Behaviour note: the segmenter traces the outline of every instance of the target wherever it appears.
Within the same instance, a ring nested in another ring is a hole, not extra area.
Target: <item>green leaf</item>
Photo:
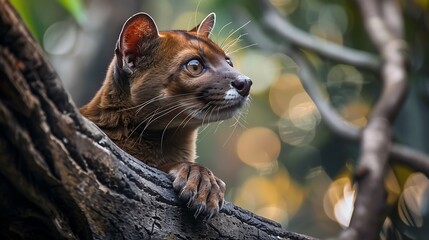
[[[40,33],[35,25],[35,20],[31,10],[32,9],[28,7],[28,3],[24,0],[10,0],[11,5],[12,4],[19,14],[32,34],[34,35],[36,39],[40,40],[41,33]]]
[[[82,0],[58,0],[59,4],[65,8],[75,19],[80,25],[84,24],[85,23],[87,19]]]

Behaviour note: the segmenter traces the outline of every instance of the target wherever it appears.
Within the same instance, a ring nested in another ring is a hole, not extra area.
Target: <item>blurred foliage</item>
[[[84,24],[86,20],[86,17],[83,5],[81,0],[58,0],[58,3],[68,11],[75,19],[79,24]]]
[[[48,9],[54,9],[57,13],[59,9],[52,5],[57,5],[65,10],[80,24],[84,24],[86,20],[85,9],[82,0],[43,0],[37,1],[15,0],[9,0],[16,9],[32,33],[40,42],[46,26],[43,22],[43,15],[38,14],[43,11],[49,11]],[[45,13],[48,17],[51,13],[47,14]],[[52,23],[53,19],[48,22]],[[47,9],[44,7],[48,7]]]
[[[359,146],[339,138],[324,125],[319,113],[311,99],[304,90],[297,74],[299,67],[286,55],[265,50],[262,42],[253,43],[252,35],[258,26],[257,21],[246,24],[250,19],[246,13],[246,8],[251,8],[249,1],[205,0],[159,0],[155,1],[137,1],[140,8],[132,10],[149,12],[161,29],[190,29],[211,12],[217,13],[217,22],[212,39],[231,53],[235,66],[253,80],[251,105],[242,114],[231,120],[202,127],[198,144],[199,161],[211,169],[227,183],[227,200],[263,216],[279,222],[289,230],[323,238],[335,236],[350,220],[355,192],[351,179],[351,171],[359,153]],[[97,9],[87,7],[94,3],[109,4],[115,1],[87,0],[84,7],[82,1],[52,0],[29,1],[11,0],[31,30],[49,54],[74,99],[79,105],[83,104],[82,98],[90,98],[94,92],[85,97],[77,94],[87,87],[88,82],[78,83],[75,78],[67,81],[69,65],[63,65],[62,60],[67,59],[79,63],[80,46],[93,46],[91,41],[79,42],[76,34],[87,35],[95,30],[100,36],[111,27],[108,23],[97,25],[88,19],[92,16],[100,16],[100,11],[108,11],[101,7]],[[405,37],[410,47],[410,91],[406,102],[394,126],[394,140],[429,154],[429,113],[428,109],[429,93],[428,43],[429,39],[429,0],[400,0],[400,4],[404,17]],[[376,53],[365,32],[360,15],[353,1],[319,0],[270,0],[272,4],[295,25],[304,31],[324,39],[353,48]],[[352,66],[330,61],[310,52],[305,52],[318,74],[320,87],[345,120],[359,126],[364,126],[371,109],[379,94],[381,84],[377,75]],[[420,239],[428,235],[429,183],[427,178],[402,166],[392,166],[386,180],[389,207],[388,214],[381,236],[385,239]],[[100,68],[91,67],[91,77],[84,75],[83,79],[93,79],[98,89],[108,63]],[[105,52],[113,53],[114,41],[120,31],[119,27],[112,30],[115,34],[110,42],[111,46],[92,53],[98,56]],[[119,15],[118,9],[107,14]],[[75,68],[73,72],[85,72]],[[124,21],[129,15],[120,17]]]

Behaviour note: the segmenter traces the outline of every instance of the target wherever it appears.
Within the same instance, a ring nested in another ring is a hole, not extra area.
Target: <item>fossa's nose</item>
[[[242,75],[239,75],[236,79],[231,82],[231,86],[234,87],[241,96],[245,97],[249,95],[250,90],[252,83],[251,79],[246,76]]]

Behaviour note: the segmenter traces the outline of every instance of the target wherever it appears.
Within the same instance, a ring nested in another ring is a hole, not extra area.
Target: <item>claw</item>
[[[189,208],[191,208],[191,204],[192,205],[194,201],[193,197],[190,197],[188,201],[187,206]]]
[[[183,194],[185,189],[182,188],[182,189],[178,195],[178,196],[181,200],[183,198]]]
[[[224,200],[223,198],[220,202],[219,200],[219,209],[223,209],[222,208],[224,204]]]
[[[206,207],[205,206],[204,204],[201,204],[195,212],[194,215],[195,220],[199,215],[200,213],[204,211]]]
[[[206,168],[194,163],[180,163],[172,168],[169,173],[174,176],[175,180],[173,181],[173,185],[176,192],[178,192],[178,196],[193,213],[194,218],[204,217],[204,220],[208,220],[214,217],[218,213],[220,208],[222,208],[225,189],[225,183],[216,177]]]
[[[216,209],[211,209],[208,215],[205,215],[207,216],[203,219],[206,221],[210,220],[217,212]]]

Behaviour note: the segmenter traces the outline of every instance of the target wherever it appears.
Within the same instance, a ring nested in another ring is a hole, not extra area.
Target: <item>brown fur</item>
[[[229,118],[237,112],[247,99],[251,81],[232,68],[227,62],[228,58],[222,49],[210,40],[208,36],[214,25],[214,14],[209,15],[199,26],[190,31],[170,31],[158,32],[154,21],[147,14],[137,14],[126,22],[119,38],[114,58],[109,67],[104,83],[93,99],[79,111],[101,128],[117,145],[130,154],[149,165],[168,172],[175,177],[174,186],[180,192],[180,196],[196,211],[196,215],[203,213],[209,217],[217,212],[222,205],[225,184],[211,173],[208,169],[193,163],[196,157],[195,147],[198,127],[205,123]],[[199,59],[207,69],[201,74],[196,76],[187,70],[186,65],[191,59]],[[241,94],[233,94],[227,100],[225,94],[233,88]]]

